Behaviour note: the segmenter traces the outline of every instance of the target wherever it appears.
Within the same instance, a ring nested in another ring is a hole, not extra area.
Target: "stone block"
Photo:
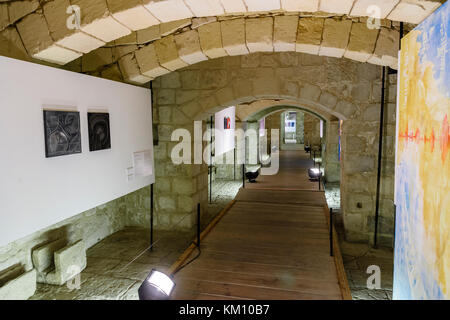
[[[181,59],[188,64],[194,64],[208,59],[206,55],[202,51],[200,44],[199,37],[197,30],[190,30],[185,32],[180,33],[174,36],[175,43],[178,50],[178,54]]]
[[[314,55],[317,55],[319,52],[322,36],[324,24],[324,19],[316,18],[300,18],[299,20],[298,27],[296,45],[296,52],[302,52]]]
[[[224,106],[228,106],[234,101],[235,97],[233,92],[232,87],[225,87],[220,89],[215,93],[216,99],[219,103],[219,105]]]
[[[410,0],[401,0],[388,16],[387,18],[394,21],[401,21],[416,24],[420,23],[427,17],[436,9],[442,4],[438,1]]]
[[[119,45],[112,48],[113,52],[113,55],[115,62],[124,56],[134,52],[139,49],[137,45]]]
[[[89,35],[83,32],[76,32],[56,42],[56,44],[75,51],[83,53],[87,53],[91,51],[100,47],[104,46],[105,44],[104,42]]]
[[[345,117],[345,118],[349,118],[356,113],[357,109],[357,107],[353,104],[351,102],[342,100],[338,102],[334,110],[340,114],[341,116],[340,118]]]
[[[365,102],[369,101],[371,90],[370,84],[366,83],[361,83],[354,86],[353,87],[351,93],[352,98],[358,101]]]
[[[247,9],[244,3],[244,0],[221,0],[221,3],[224,8],[225,12],[228,14],[235,13],[233,14],[240,13],[244,13],[248,10]]]
[[[8,10],[10,23],[12,24],[29,14],[35,11],[39,8],[39,1],[35,0],[21,0],[23,1],[18,1],[10,2],[9,5]]]
[[[362,117],[364,121],[379,121],[380,117],[380,104],[372,104],[368,106],[363,110],[363,117]]]
[[[128,28],[135,31],[151,27],[151,26],[159,24],[159,20],[158,20],[146,9],[144,7],[141,0],[129,0],[125,1],[119,0],[107,0],[108,7],[113,17]]]
[[[304,99],[312,101],[316,101],[318,100],[321,93],[320,87],[307,83],[306,82],[300,90],[300,96],[303,100]]]
[[[359,173],[372,172],[375,168],[375,157],[371,156],[364,156],[351,154],[346,157],[347,162],[344,167],[344,172],[348,174],[354,174]]]
[[[244,19],[235,19],[233,20],[226,20],[221,22],[221,27],[223,48],[224,48],[228,55],[232,56],[248,54],[248,49],[246,45],[245,21]]]
[[[70,0],[59,0],[57,1],[52,1],[44,3],[42,7],[43,11],[48,27],[50,34],[54,41],[57,41],[78,31],[67,28],[67,22],[66,17],[68,17],[67,13],[67,9],[70,5]]]
[[[112,48],[99,48],[87,54],[82,57],[82,72],[88,72],[96,70],[100,67],[114,63],[113,62]]]
[[[172,72],[161,78],[161,87],[164,88],[180,88],[181,86],[180,74],[176,72]]]
[[[144,0],[144,4],[145,8],[149,10],[152,14],[154,16],[162,22],[166,22],[179,20],[193,17],[193,13],[191,11],[186,5],[183,0]]]
[[[174,180],[173,187],[173,191],[177,194],[187,195],[191,195],[195,193],[196,189],[196,180],[188,178],[175,178]]]
[[[32,258],[33,264],[35,268],[38,272],[42,272],[49,268],[51,268],[54,264],[54,253],[62,248],[66,246],[67,242],[65,239],[58,239],[39,247],[32,252]]]
[[[101,71],[101,77],[107,79],[115,81],[123,82],[123,78],[119,68],[117,64],[114,64],[110,66]]]
[[[175,210],[176,208],[176,203],[174,198],[170,196],[159,196],[158,199],[159,210]]]
[[[41,51],[46,49],[53,45],[53,41],[49,34],[49,31],[44,15],[38,13],[34,13],[27,16],[17,23],[16,26],[25,47],[29,55],[33,56]]]
[[[376,18],[382,19],[386,18],[386,17],[392,10],[397,4],[399,0],[356,0],[351,11],[350,15],[353,16],[363,16],[363,17],[371,15],[375,13],[371,10],[370,6],[376,6],[380,11],[380,15]]]
[[[83,270],[85,269],[87,264],[85,244],[83,240],[79,240],[73,244],[65,247],[54,253],[55,270],[51,272],[46,275],[46,283],[58,285],[62,285],[77,275]]]
[[[352,24],[352,20],[338,20],[330,18],[325,20],[324,27],[321,46],[319,51],[319,55],[341,58],[344,54],[348,44],[350,32]]]
[[[246,19],[245,29],[246,33],[246,41],[247,47],[250,52],[273,52],[273,17],[265,17],[263,18],[254,18]]]
[[[290,12],[314,12],[318,11],[319,4],[319,0],[281,0],[281,6],[283,10]]]
[[[374,53],[367,61],[369,63],[388,66],[392,66],[397,65],[399,45],[399,32],[393,29],[381,28],[377,41]]]
[[[180,29],[190,25],[191,23],[191,19],[182,19],[184,20],[180,20],[164,23],[163,22],[160,26],[160,30],[161,36],[165,36],[171,34]]]
[[[9,27],[0,32],[0,55],[13,58],[24,60],[28,60],[30,59],[20,37],[20,36],[15,27]]]
[[[135,54],[136,60],[139,66],[141,73],[146,76],[150,78],[155,78],[162,75],[169,73],[170,71],[162,67],[159,63],[154,44],[150,44],[143,47],[136,51]]]
[[[178,52],[173,34],[154,42],[155,49],[160,63],[160,65],[171,71],[174,71],[181,68],[188,66],[188,64],[179,58]]]
[[[296,42],[298,25],[298,20],[299,20],[297,16],[275,16],[274,19],[274,26],[273,45],[275,51],[295,51]]]
[[[136,32],[137,36],[137,43],[142,44],[144,44],[161,38],[160,27],[160,25],[156,25],[145,29],[139,30]]]
[[[185,2],[190,9],[196,17],[202,17],[215,16],[224,14],[224,10],[221,4],[220,0],[185,0]]]
[[[259,0],[244,0],[249,12],[261,12],[266,11],[279,10],[280,8],[280,1],[278,0],[267,0],[263,1]]]
[[[77,52],[61,47],[57,45],[53,45],[43,50],[38,53],[33,55],[34,58],[52,63],[58,64],[60,65],[64,65],[82,56]]]
[[[89,34],[105,42],[109,42],[127,35],[131,33],[131,30],[127,28],[115,20],[111,15],[102,19],[94,21],[88,25],[81,27],[81,30],[88,34]]]
[[[337,97],[331,93],[322,91],[322,92],[319,99],[319,103],[328,108],[332,109],[336,106],[337,102]]]
[[[200,26],[198,29],[199,39],[201,47],[204,53],[211,59],[222,57],[227,55],[226,51],[224,50],[222,42],[221,29],[221,25],[218,21],[204,25]]]
[[[321,0],[320,2],[319,11],[327,12],[331,13],[340,14],[349,14],[355,0]]]
[[[8,269],[7,272],[9,274],[0,273],[0,300],[26,300],[31,297],[35,293],[36,289],[36,270],[31,270],[24,273],[20,266],[18,269],[16,266],[15,270]],[[16,273],[13,278],[8,278],[13,274],[11,273]],[[23,272],[23,273],[17,275],[17,272]]]
[[[263,77],[255,79],[254,78],[253,85],[253,95],[255,98],[266,99],[271,99],[276,98],[279,94],[279,84],[277,80],[272,77]]]
[[[151,78],[141,74],[141,72],[133,53],[129,53],[131,54],[126,55],[119,59],[119,67],[121,71],[123,77],[126,81],[137,84],[141,84],[146,83],[152,80]]]
[[[131,31],[113,18],[110,14],[106,1],[107,0],[71,0],[71,5],[78,5],[81,10],[80,14],[81,22],[81,30],[104,42],[108,42],[129,34]],[[80,51],[86,53],[92,50],[86,51]],[[74,47],[76,44],[72,44]]]
[[[345,52],[344,57],[355,60],[361,62],[366,62],[370,58],[374,51],[379,31],[378,29],[369,29],[365,23],[353,23],[351,30],[349,43]]]
[[[8,5],[7,3],[0,3],[0,30],[2,30],[8,26],[9,24]]]

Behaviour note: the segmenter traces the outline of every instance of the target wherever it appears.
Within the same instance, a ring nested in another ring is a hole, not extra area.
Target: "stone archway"
[[[275,100],[278,104],[288,101],[314,112],[343,120],[342,150],[344,155],[340,167],[340,177],[342,184],[342,207],[347,236],[351,240],[368,241],[371,237],[371,221],[373,213],[376,176],[376,138],[378,134],[381,78],[381,68],[373,65],[354,62],[348,60],[286,52],[284,53],[256,53],[243,56],[225,57],[199,63],[159,77],[153,81],[154,95],[154,113],[159,135],[159,144],[155,147],[156,169],[156,185],[157,197],[161,199],[171,199],[171,207],[164,208],[158,203],[156,209],[167,219],[178,212],[192,212],[192,222],[194,222],[195,203],[199,202],[205,204],[207,200],[207,181],[208,173],[206,165],[174,165],[170,161],[171,150],[178,142],[171,141],[171,133],[176,128],[184,128],[193,133],[193,121],[207,118],[217,111],[231,105],[235,105],[244,110],[258,104],[258,100]],[[335,121],[330,131],[337,140],[339,123]],[[390,221],[390,209],[386,207],[385,220]],[[387,204],[392,195],[389,191],[384,195]],[[384,234],[386,241],[392,235]],[[390,184],[388,176],[384,185]],[[395,112],[392,107],[388,113]],[[337,156],[332,161],[338,161]]]
[[[347,58],[395,67],[398,33],[398,21],[418,24],[441,4],[439,0],[344,0],[340,1],[332,0],[185,0],[58,0],[41,3],[33,0],[21,5],[19,1],[10,1],[0,4],[0,26],[2,42],[8,42],[17,54],[44,61],[64,65],[88,54],[86,68],[92,67],[92,60],[97,56],[103,59],[103,65],[110,65],[104,76],[110,76],[117,67],[116,61],[120,59],[120,70],[127,82],[144,83],[157,76],[209,58],[263,51],[293,51]],[[365,26],[368,22],[373,25],[371,6],[376,6],[381,29],[369,29]],[[107,48],[113,48],[122,58],[116,56],[112,64]],[[172,34],[182,28],[182,33]]]

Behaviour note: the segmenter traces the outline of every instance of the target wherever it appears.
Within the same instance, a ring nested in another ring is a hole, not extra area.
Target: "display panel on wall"
[[[45,141],[45,152],[47,158],[73,154],[81,153],[80,117],[79,112],[73,111],[67,111],[43,110],[44,121]]]
[[[215,114],[215,152],[215,156],[219,156],[229,151],[234,149],[235,145],[235,107],[233,106],[225,109]]]
[[[450,94],[450,43],[449,39],[450,25],[450,4],[447,2],[422,23],[402,39],[402,47],[400,57],[398,101],[397,110],[397,142],[395,184],[396,224],[393,299],[450,299],[450,193],[449,128]]]
[[[90,151],[95,151],[107,149],[111,149],[111,139],[110,128],[109,113],[99,113],[89,112],[87,116],[88,116],[89,145]]]

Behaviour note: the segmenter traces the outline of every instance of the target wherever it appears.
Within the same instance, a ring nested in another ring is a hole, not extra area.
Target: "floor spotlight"
[[[322,174],[320,170],[321,169],[315,168],[311,168],[309,169],[308,170],[308,174],[310,179],[313,180],[318,180],[319,178]]]
[[[250,171],[245,173],[245,177],[247,178],[250,183],[256,183],[256,179],[259,175],[259,170],[255,171],[252,171],[254,172]]]
[[[138,290],[139,300],[168,300],[175,286],[175,284],[171,278],[165,274],[159,271],[152,269],[151,273],[147,277],[139,288]]]

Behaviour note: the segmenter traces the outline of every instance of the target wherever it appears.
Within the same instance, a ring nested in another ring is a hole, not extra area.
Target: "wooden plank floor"
[[[291,190],[246,188],[240,190],[233,205],[201,243],[201,256],[175,275],[176,287],[173,295],[173,299],[343,299],[336,269],[335,260],[329,253],[329,231],[325,214],[326,201],[323,192],[315,190]],[[195,249],[186,261],[190,260],[198,253]],[[299,184],[297,172],[294,183]],[[298,157],[298,152],[292,152],[293,156]]]

